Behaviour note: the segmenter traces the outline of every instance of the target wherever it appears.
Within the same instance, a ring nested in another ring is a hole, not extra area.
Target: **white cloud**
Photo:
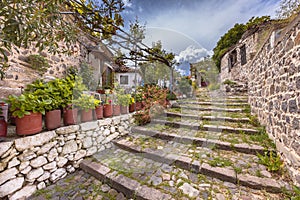
[[[196,40],[203,46],[208,49],[213,49],[218,39],[232,27],[233,27],[235,23],[245,23],[253,16],[274,15],[275,11],[279,4],[280,0],[227,0],[225,1],[217,0],[202,1],[190,1],[182,5],[185,5],[180,7],[160,8],[155,8],[153,5],[153,13],[145,18],[148,27],[157,27],[175,30],[185,34]]]
[[[131,0],[122,0],[123,4],[124,2],[124,7],[132,7],[132,2],[129,1]]]
[[[197,48],[194,46],[190,45],[184,50],[180,52],[178,56],[175,56],[176,61],[180,63],[185,62],[191,63],[195,63],[200,61],[204,59],[203,58],[209,55],[210,56],[212,55],[212,51],[208,51],[207,49],[203,48]]]

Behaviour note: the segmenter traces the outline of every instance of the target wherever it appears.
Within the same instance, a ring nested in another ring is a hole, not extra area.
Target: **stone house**
[[[265,23],[246,32],[238,43],[223,55],[221,62],[221,71],[220,76],[222,82],[228,79],[248,85],[248,101],[251,106],[251,112],[257,116],[261,124],[265,125],[269,135],[274,141],[278,150],[281,154],[289,171],[293,178],[294,182],[300,185],[300,141],[299,137],[300,133],[300,53],[300,13],[288,22],[282,23],[272,21]]]
[[[135,87],[136,86],[140,86],[141,84],[142,78],[139,70],[138,69],[136,70],[132,68],[125,66],[119,66],[115,71],[115,80],[119,85],[125,89],[130,90],[130,89]]]
[[[78,38],[77,42],[70,47],[71,53],[69,54],[53,54],[49,53],[45,50],[40,52],[33,45],[28,48],[22,48],[18,49],[17,47],[12,48],[12,51],[8,53],[8,64],[9,66],[6,71],[5,78],[0,81],[0,99],[5,98],[10,94],[21,94],[21,88],[37,79],[52,79],[55,77],[61,77],[65,74],[67,69],[72,66],[77,67],[83,62],[85,62],[93,67],[94,71],[94,80],[97,81],[97,85],[103,86],[105,85],[113,85],[113,70],[118,67],[114,63],[112,52],[103,44],[91,36],[82,33]],[[41,73],[38,71],[31,68],[27,58],[31,55],[39,55],[45,58],[50,66],[45,73]],[[66,47],[64,44],[60,43],[61,47]]]

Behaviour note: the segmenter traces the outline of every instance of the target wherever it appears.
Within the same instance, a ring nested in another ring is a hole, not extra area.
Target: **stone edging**
[[[172,108],[178,108],[190,110],[204,111],[221,112],[243,112],[244,110],[245,109],[235,108],[224,108],[210,107],[206,108],[202,107],[195,107],[183,106],[179,106],[175,104],[174,105],[173,103]]]
[[[105,166],[98,163],[86,160],[85,160],[81,162],[80,166],[85,172],[89,173],[103,182],[107,182],[112,185],[112,187],[126,195],[128,198],[132,198],[144,200],[168,200],[172,198],[171,195],[163,193],[156,189],[148,187],[149,186],[143,185],[142,185],[138,182],[121,174],[117,174],[117,172]]]
[[[195,130],[211,131],[216,132],[220,132],[235,133],[239,134],[241,131],[245,133],[246,134],[256,134],[260,131],[257,130],[244,128],[236,128],[224,126],[206,125],[196,125],[180,122],[171,122],[164,120],[153,119],[152,118],[151,123],[156,124],[164,124],[164,125],[176,128],[181,128],[179,127],[186,128],[187,128]]]
[[[201,120],[219,121],[232,122],[236,122],[245,123],[250,122],[250,119],[248,118],[236,118],[217,116],[201,116],[186,114],[176,113],[170,112],[166,112],[166,115],[169,117],[174,117],[187,118]]]

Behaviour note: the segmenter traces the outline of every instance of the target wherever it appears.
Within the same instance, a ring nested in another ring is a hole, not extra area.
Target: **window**
[[[128,85],[128,75],[120,75],[120,85]]]
[[[246,52],[246,47],[244,44],[240,49],[241,63],[241,65],[243,65],[247,63]]]
[[[229,54],[228,62],[228,66],[229,72],[230,72],[232,68],[237,61],[237,52],[238,51],[234,50]]]

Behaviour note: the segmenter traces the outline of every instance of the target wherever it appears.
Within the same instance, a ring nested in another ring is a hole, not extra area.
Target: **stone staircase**
[[[215,199],[219,200],[228,199],[282,199],[286,197],[284,191],[291,189],[289,177],[285,172],[270,172],[266,166],[261,163],[257,154],[266,155],[274,154],[275,147],[250,112],[247,102],[247,96],[234,96],[228,97],[224,94],[212,93],[202,90],[196,98],[178,100],[161,116],[154,117],[149,125],[132,127],[129,135],[114,141],[114,146],[96,154],[93,158],[84,160],[81,164],[82,169],[126,195],[127,199],[151,199],[155,200],[180,199]]]

